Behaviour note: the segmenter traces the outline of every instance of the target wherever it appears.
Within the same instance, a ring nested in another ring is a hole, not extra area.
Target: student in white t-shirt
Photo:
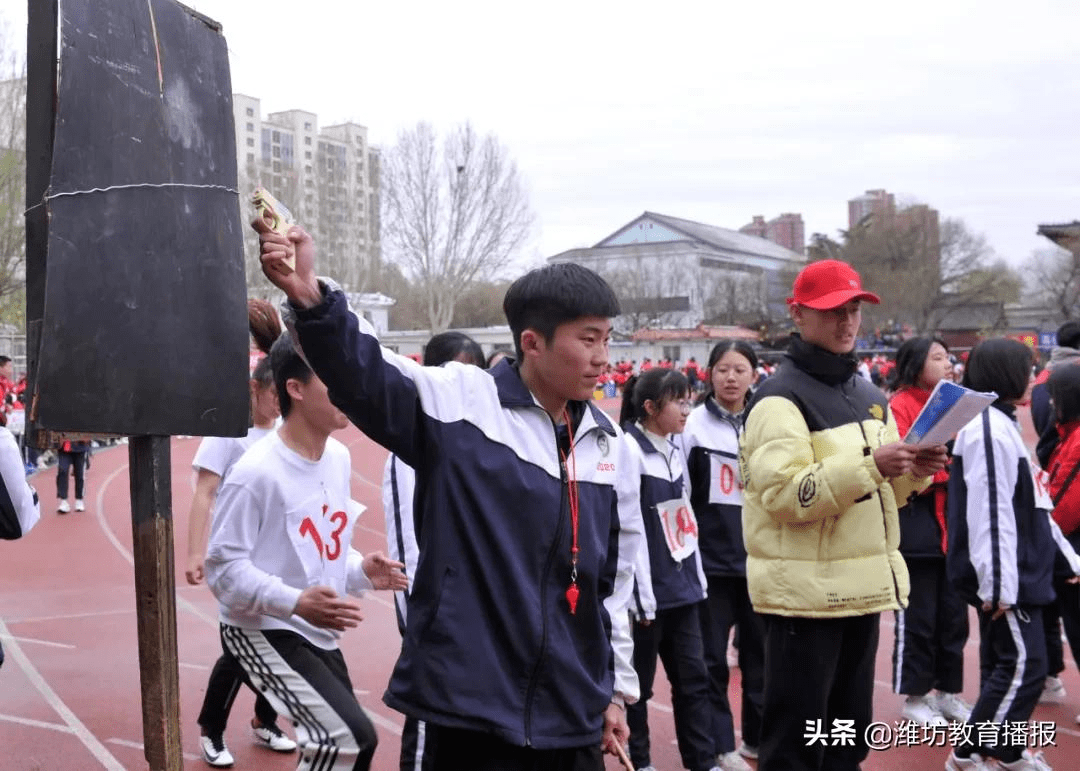
[[[192,463],[197,475],[195,491],[189,516],[188,533],[188,560],[185,574],[189,584],[198,585],[204,581],[204,564],[210,516],[221,481],[248,448],[272,430],[279,415],[278,403],[269,360],[268,356],[259,361],[249,381],[253,424],[245,437],[204,437]],[[206,763],[217,768],[233,766],[234,759],[224,742],[224,733],[232,706],[243,680],[243,672],[232,657],[221,655],[210,673],[198,719],[201,749]],[[297,745],[277,725],[277,713],[265,698],[256,691],[254,714],[250,724],[252,736],[257,743],[278,752],[292,752]]]
[[[220,487],[205,565],[207,581],[220,603],[221,633],[226,655],[234,657],[246,674],[247,682],[294,722],[301,751],[299,767],[339,771],[368,769],[377,743],[374,728],[356,699],[338,640],[340,633],[362,621],[358,603],[344,594],[360,595],[367,589],[400,589],[408,585],[400,564],[378,552],[364,556],[350,547],[359,507],[350,500],[351,461],[347,447],[329,436],[349,422],[330,401],[325,387],[284,335],[272,347],[270,359],[283,420],[281,427],[254,444],[234,465]]]

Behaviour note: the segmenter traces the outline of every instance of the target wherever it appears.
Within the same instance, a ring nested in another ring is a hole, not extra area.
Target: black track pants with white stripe
[[[339,650],[328,651],[313,645],[296,633],[283,630],[250,630],[221,624],[222,644],[240,663],[257,692],[261,693],[280,714],[286,715],[294,722],[300,754],[298,768],[307,771],[364,771],[370,767],[377,741],[374,727],[356,700],[343,656]]]
[[[969,636],[968,605],[948,581],[944,558],[908,558],[907,563],[910,581],[909,607],[895,612],[893,663],[893,688],[899,694],[923,696],[933,689],[958,695],[963,689],[964,647]]]
[[[972,738],[978,739],[978,723],[991,722],[1000,726],[1007,722],[1026,722],[1030,719],[1043,688],[1047,670],[1045,637],[1041,606],[1019,606],[1006,612],[999,618],[993,621],[992,613],[979,609],[981,690],[968,722],[973,725]],[[1001,733],[994,744],[958,746],[955,753],[966,758],[972,751],[1007,762],[1018,760],[1023,748],[1007,741]]]

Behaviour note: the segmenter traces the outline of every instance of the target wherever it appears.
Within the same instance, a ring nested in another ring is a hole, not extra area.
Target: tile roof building
[[[763,238],[738,231],[647,211],[590,248],[572,249],[548,258],[550,262],[575,262],[591,268],[607,279],[619,297],[623,312],[617,321],[617,330],[629,333],[645,327],[693,328],[703,323],[724,325],[745,324],[756,326],[766,319],[786,316],[785,301],[796,273],[805,263],[805,256]]]

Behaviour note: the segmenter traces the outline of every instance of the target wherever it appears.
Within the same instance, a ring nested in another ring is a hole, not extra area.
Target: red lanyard
[[[568,483],[568,501],[571,515],[572,527],[571,572],[571,582],[565,594],[571,615],[575,614],[580,591],[577,585],[577,566],[579,549],[578,540],[579,507],[578,490],[576,476],[576,462],[574,452],[573,428],[567,412],[564,408],[564,418],[567,428],[570,450],[569,455],[570,465],[567,464],[567,458],[560,448],[560,455],[563,465],[566,470]]]

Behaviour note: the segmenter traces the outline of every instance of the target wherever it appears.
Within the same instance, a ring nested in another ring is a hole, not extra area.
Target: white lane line
[[[177,667],[183,668],[194,669],[202,671],[208,671],[212,668],[206,665],[193,663],[179,662]]]
[[[53,647],[67,649],[76,649],[74,645],[39,639],[4,635],[0,635],[0,639],[42,645],[49,647]]]
[[[141,752],[145,753],[145,747],[144,743],[125,740],[117,738],[111,738],[106,741],[111,744],[125,747],[135,749]],[[182,755],[185,760],[196,761],[202,760],[202,755],[184,752]]]
[[[381,492],[382,488],[381,481],[380,483],[376,483],[370,480],[364,476],[354,469],[353,469],[351,473],[355,477],[361,480],[365,484]]]
[[[94,618],[111,615],[131,614],[135,612],[133,607],[129,609],[101,611],[67,614],[59,614],[47,616],[17,617],[9,617],[9,622],[25,623],[29,623],[70,620],[84,618]]]
[[[365,706],[361,705],[361,707],[372,722],[380,726],[398,736],[402,735],[402,727],[396,722],[376,712]],[[364,692],[354,689],[354,694],[359,696]]]
[[[104,515],[104,497],[109,486],[117,475],[128,470],[128,465],[124,464],[113,471],[105,480],[100,487],[97,496],[95,508],[95,516],[101,529],[117,551],[130,565],[134,566],[133,554],[122,544],[107,522]],[[207,614],[202,609],[175,593],[177,608],[191,613],[217,627],[218,619]]]
[[[32,727],[46,729],[69,734],[74,732],[69,726],[57,723],[51,723],[10,715],[0,713],[0,722],[6,722],[20,724]]]
[[[20,667],[34,686],[75,735],[108,771],[125,771],[124,767],[115,758],[86,727],[59,697],[25,655],[19,643],[12,638],[6,652]],[[4,621],[0,618],[0,635],[4,635],[6,639],[11,635]]]

